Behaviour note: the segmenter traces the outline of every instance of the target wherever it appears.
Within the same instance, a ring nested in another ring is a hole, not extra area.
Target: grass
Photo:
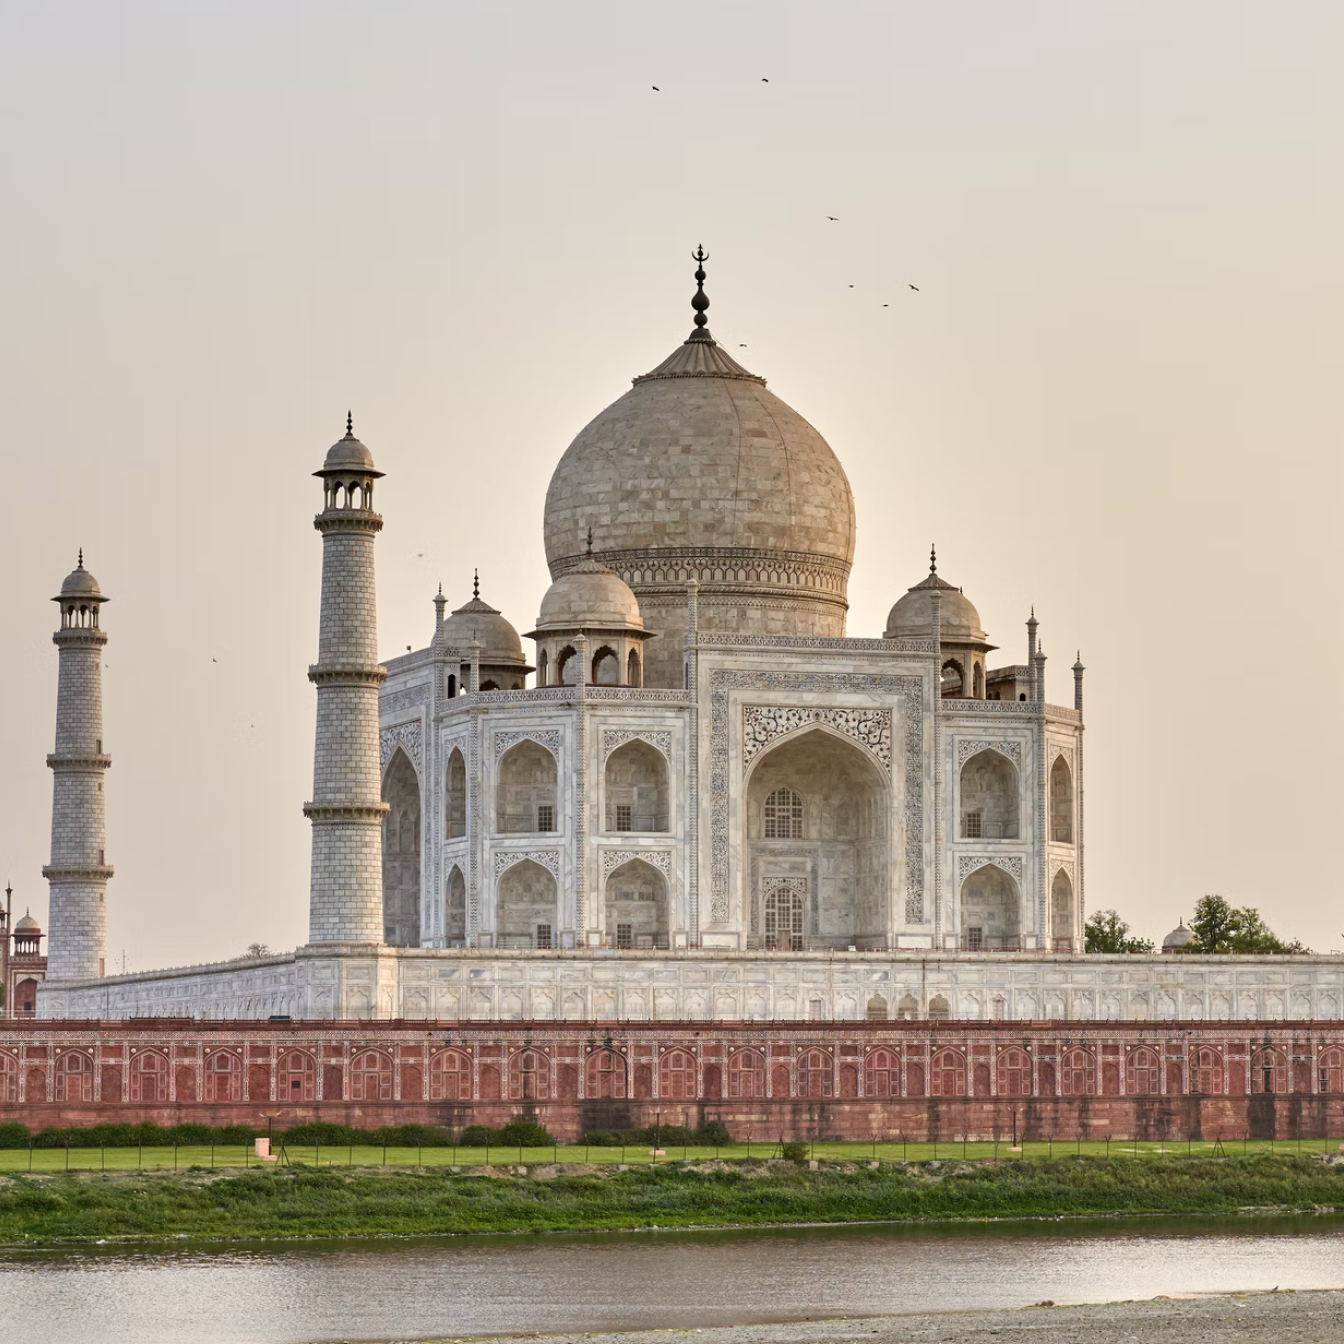
[[[681,1161],[701,1162],[713,1159],[735,1162],[780,1156],[779,1141],[760,1140],[719,1146],[673,1146],[655,1159],[647,1146],[622,1148],[563,1144],[541,1147],[388,1147],[369,1145],[287,1147],[286,1161],[310,1167],[423,1167],[535,1165],[540,1163],[660,1165]],[[857,1162],[866,1160],[925,1163],[932,1160],[1031,1161],[1070,1155],[1122,1160],[1219,1155],[1218,1143],[1203,1141],[1062,1141],[1022,1143],[1020,1153],[1005,1142],[947,1140],[936,1143],[897,1142],[808,1142],[809,1156],[824,1162]],[[272,1165],[257,1161],[250,1145],[185,1145],[136,1148],[0,1149],[0,1172],[120,1171],[207,1168],[254,1168]],[[1224,1141],[1221,1152],[1228,1156],[1326,1153],[1338,1150],[1338,1140],[1237,1140]]]
[[[492,1174],[457,1174],[443,1167],[378,1171],[302,1165],[223,1172],[112,1171],[97,1174],[11,1175],[0,1180],[0,1240],[8,1243],[182,1236],[206,1238],[407,1235],[533,1231],[566,1231],[933,1219],[941,1220],[1158,1213],[1230,1213],[1249,1208],[1299,1210],[1344,1207],[1344,1169],[1295,1152],[1226,1157],[1157,1155],[1121,1160],[1113,1156],[1013,1155],[1012,1161],[948,1161],[933,1169],[920,1162],[807,1166],[759,1161],[686,1167],[679,1162],[613,1168],[523,1176],[498,1169]]]

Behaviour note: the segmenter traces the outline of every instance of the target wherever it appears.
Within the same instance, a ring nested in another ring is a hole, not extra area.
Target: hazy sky
[[[316,470],[349,407],[380,468],[379,604],[384,655],[428,642],[437,581],[459,605],[479,564],[484,596],[527,630],[546,584],[540,515],[550,471],[576,431],[686,336],[693,247],[706,245],[713,333],[827,436],[850,475],[859,523],[849,633],[880,635],[889,605],[924,573],[929,542],[978,607],[1003,663],[1022,660],[1029,604],[1041,619],[1050,700],[1070,704],[1073,652],[1087,663],[1087,898],[1158,938],[1207,891],[1260,907],[1275,928],[1324,950],[1344,944],[1338,856],[1322,844],[1340,825],[1342,727],[1326,696],[1342,658],[1338,599],[1344,210],[1344,9],[1336,3],[718,3],[147,3],[39,5],[0,0],[0,291],[7,510],[0,701],[0,874],[44,917],[56,666],[53,595],[80,548],[109,594],[107,669],[109,964],[136,969],[232,956],[253,939],[288,948],[306,938],[312,737],[320,543]]]

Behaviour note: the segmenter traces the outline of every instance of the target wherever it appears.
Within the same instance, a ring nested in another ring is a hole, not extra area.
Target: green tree
[[[1251,907],[1235,908],[1219,894],[1203,896],[1197,904],[1190,925],[1194,938],[1185,951],[1207,954],[1254,953],[1298,953],[1310,951],[1299,940],[1285,941],[1274,933],[1257,910]]]
[[[1102,910],[1093,913],[1085,923],[1085,952],[1090,953],[1134,953],[1151,952],[1155,946],[1151,940],[1130,936],[1132,927],[1113,910]]]

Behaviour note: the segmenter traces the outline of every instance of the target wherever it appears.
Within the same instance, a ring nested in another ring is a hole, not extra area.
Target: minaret
[[[60,653],[55,751],[46,759],[54,773],[51,860],[42,873],[50,883],[48,973],[51,979],[97,977],[104,974],[106,929],[105,893],[114,870],[105,862],[104,776],[111,759],[104,751],[101,678],[102,656],[107,637],[100,625],[100,606],[107,601],[94,577],[84,568],[81,550],[77,569],[66,578],[55,601],[60,605],[60,627],[52,637]]]
[[[387,673],[377,660],[374,542],[383,520],[372,508],[374,481],[381,476],[368,449],[356,438],[348,415],[346,435],[328,451],[323,468],[314,474],[324,480],[324,509],[313,523],[324,539],[318,662],[309,669],[309,679],[318,687],[313,798],[303,809],[313,826],[309,943],[349,942],[379,944],[383,942],[382,823],[390,808],[380,798],[378,690]]]

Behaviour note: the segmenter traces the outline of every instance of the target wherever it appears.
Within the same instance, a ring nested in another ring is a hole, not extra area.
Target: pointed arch
[[[1017,766],[999,751],[987,747],[967,759],[960,770],[960,838],[1015,839],[1019,834],[1019,807],[1020,781]]]
[[[383,824],[383,905],[384,941],[391,946],[420,946],[421,876],[421,828],[422,804],[419,778],[414,766],[404,749],[399,745],[390,758],[383,776],[381,796],[391,809]]]
[[[1000,1051],[996,1063],[998,1095],[1009,1097],[1026,1097],[1032,1094],[1032,1069],[1030,1056],[1020,1047],[1010,1046]]]
[[[93,1101],[93,1088],[94,1066],[92,1057],[83,1051],[67,1050],[57,1059],[55,1097],[56,1102],[81,1103]]]
[[[497,889],[497,926],[500,945],[506,947],[555,947],[558,943],[558,890],[555,876],[546,868],[528,858],[513,865],[501,876]]]
[[[962,885],[959,905],[960,941],[962,949],[972,951],[997,950],[1016,950],[1020,945],[1020,890],[1014,878],[996,864],[986,863],[968,874]]]
[[[1071,768],[1062,753],[1056,757],[1050,771],[1049,783],[1050,837],[1052,842],[1073,844],[1074,793]]]
[[[428,1082],[429,1088],[429,1099],[435,1101],[471,1101],[473,1092],[471,1056],[455,1047],[438,1051],[430,1057]]]
[[[668,885],[665,876],[650,864],[640,859],[631,859],[614,870],[605,882],[605,930],[608,947],[621,948],[668,948],[671,919]]]
[[[669,823],[669,793],[667,761],[662,752],[642,739],[632,739],[611,752],[606,759],[604,776],[605,790],[606,830],[621,832],[667,832]]]
[[[885,1047],[871,1050],[865,1059],[864,1072],[864,1096],[879,1098],[899,1097],[902,1093],[900,1056],[896,1051]]]
[[[628,654],[626,669],[626,683],[629,687],[638,688],[642,686],[642,668],[640,655],[637,649],[631,648]]]
[[[467,795],[465,757],[460,747],[454,746],[450,751],[445,771],[445,839],[463,838],[466,834]]]
[[[614,649],[608,645],[604,645],[595,650],[591,662],[591,684],[607,686],[617,686],[620,682],[620,662]]]
[[[1051,946],[1054,951],[1072,951],[1074,940],[1074,900],[1072,883],[1068,871],[1061,866],[1051,884],[1050,920]]]
[[[518,741],[504,753],[498,765],[496,796],[496,830],[501,833],[545,833],[557,830],[557,765],[555,755],[531,738]]]
[[[664,1053],[659,1062],[659,1095],[661,1099],[674,1100],[693,1100],[697,1096],[695,1059],[688,1051],[674,1048]]]
[[[445,942],[448,947],[465,947],[467,935],[467,911],[465,878],[461,867],[454,862],[450,870],[445,889]]]

